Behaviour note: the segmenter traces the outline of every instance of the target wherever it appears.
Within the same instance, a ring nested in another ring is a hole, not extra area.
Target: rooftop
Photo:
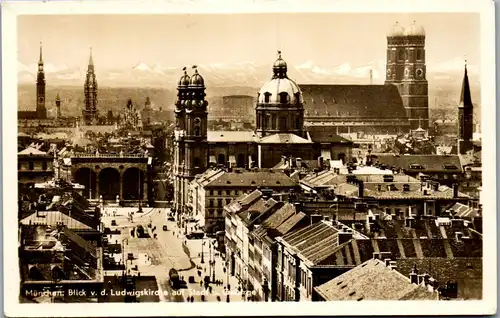
[[[380,165],[384,165],[388,168],[400,168],[408,172],[441,172],[460,173],[462,172],[462,168],[459,156],[453,155],[402,155],[380,154],[376,154],[374,157],[374,161]]]
[[[203,186],[208,187],[243,187],[247,188],[258,187],[269,187],[273,188],[280,187],[289,188],[298,186],[298,184],[283,172],[277,171],[240,171],[228,172],[221,170],[217,170],[221,172],[206,172],[206,176],[202,181]]]
[[[411,283],[409,277],[403,275],[396,270],[389,267],[383,262],[377,259],[371,259],[341,275],[315,288],[319,295],[327,301],[342,300],[355,300],[359,301],[366,300],[437,300],[438,294],[430,291],[424,286]]]
[[[338,230],[326,222],[318,222],[304,228],[288,233],[282,237],[282,241],[293,251],[300,254],[305,260],[315,265],[331,255],[338,243]]]

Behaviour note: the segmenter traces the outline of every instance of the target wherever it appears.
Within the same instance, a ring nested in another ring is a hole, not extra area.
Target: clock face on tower
[[[417,68],[416,74],[418,78],[422,78],[424,74],[424,73],[423,69],[419,68],[418,70]]]

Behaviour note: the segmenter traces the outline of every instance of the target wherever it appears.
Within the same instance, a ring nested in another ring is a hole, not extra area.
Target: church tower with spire
[[[55,102],[56,106],[56,119],[61,119],[61,110],[60,108],[61,104],[61,100],[58,92]]]
[[[44,69],[44,65],[42,53],[42,43],[40,43],[40,54],[38,64],[37,78],[36,85],[36,92],[37,100],[36,109],[37,119],[47,119],[47,113],[45,105],[45,99],[46,85]]]
[[[98,116],[98,112],[97,108],[98,102],[97,96],[98,88],[95,72],[93,59],[92,54],[92,50],[91,48],[88,69],[86,74],[86,78],[84,86],[84,101],[85,107],[83,113],[84,121],[86,125],[93,125],[97,124]]]
[[[457,150],[458,154],[466,154],[468,151],[473,149],[472,138],[473,140],[473,106],[470,89],[468,76],[467,71],[467,65],[465,65],[464,74],[460,99],[458,110],[458,148]]]
[[[186,68],[184,68],[184,74],[179,81],[177,99],[175,107],[174,156],[174,187],[175,191],[174,196],[175,208],[178,213],[186,213],[186,208],[189,182],[193,180],[196,175],[202,173],[207,169],[208,163],[208,143],[207,139],[208,123],[208,103],[205,99],[205,86],[203,77],[199,73],[194,65],[194,74],[190,77],[187,73]]]

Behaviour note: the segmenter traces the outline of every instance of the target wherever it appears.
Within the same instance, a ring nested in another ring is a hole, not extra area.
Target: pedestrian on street
[[[203,286],[203,281],[200,280],[200,286]]]

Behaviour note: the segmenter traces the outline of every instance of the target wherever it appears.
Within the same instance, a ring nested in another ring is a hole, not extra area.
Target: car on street
[[[111,222],[111,226],[117,226],[116,220],[112,220]]]
[[[167,231],[168,229],[167,225],[163,225],[163,231]]]
[[[187,234],[186,237],[186,238],[191,239],[200,239],[204,238],[205,234],[206,233],[199,231],[195,231],[197,232],[192,232]]]

